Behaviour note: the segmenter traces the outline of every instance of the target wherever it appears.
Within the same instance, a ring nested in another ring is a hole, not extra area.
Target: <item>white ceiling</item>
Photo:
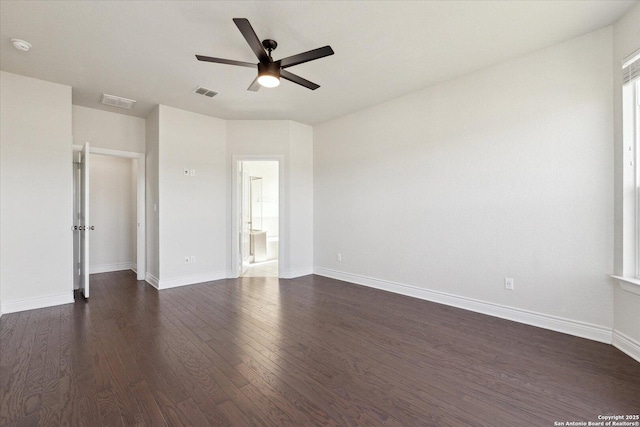
[[[288,119],[309,124],[316,124],[604,27],[613,23],[638,1],[284,1],[9,1],[0,2],[0,68],[6,71],[73,86],[73,104],[123,113],[128,112],[99,104],[101,92],[138,100],[130,114],[145,118],[156,103],[226,119]],[[260,39],[273,38],[280,44],[272,56],[277,59],[330,44],[336,55],[292,67],[288,70],[320,85],[319,89],[312,91],[284,80],[278,88],[250,92],[246,90],[256,75],[252,69],[197,61],[194,55],[198,54],[258,63],[257,59],[232,21],[234,17],[248,18]],[[29,41],[34,47],[27,53],[18,51],[9,43],[12,37]],[[220,93],[215,98],[209,98],[191,93],[198,84]]]

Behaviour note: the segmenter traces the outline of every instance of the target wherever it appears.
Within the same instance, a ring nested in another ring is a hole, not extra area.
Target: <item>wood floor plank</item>
[[[131,386],[131,392],[135,399],[138,406],[141,410],[140,412],[144,419],[144,424],[148,426],[165,426],[167,423],[158,405],[145,381],[143,381],[136,383]]]
[[[41,315],[35,331],[35,339],[32,353],[29,360],[29,364],[27,374],[25,381],[24,398],[23,396],[24,404],[22,410],[22,416],[26,418],[35,413],[36,419],[42,403],[42,396],[43,392],[47,343],[50,335],[52,331],[49,326],[51,322],[54,310],[50,308],[41,309]]]
[[[245,413],[236,406],[233,401],[230,400],[219,405],[219,409],[224,413],[226,418],[230,421],[231,425],[238,426],[249,426],[254,425],[252,421],[248,418],[246,413]]]
[[[26,326],[26,322],[21,325],[17,325],[20,316],[18,314],[11,316],[4,316],[5,319],[0,318],[0,349],[4,350],[0,352],[0,390],[7,390],[7,385],[11,377],[10,374],[13,368],[12,360],[10,350],[14,341],[13,338],[16,334],[20,334]],[[2,397],[0,394],[0,405],[2,402]]]
[[[20,354],[19,358],[11,363],[10,359],[5,362],[6,366],[11,366],[11,368],[1,392],[2,399],[0,409],[0,424],[18,421],[24,416],[23,409],[27,403],[25,399],[25,392],[29,361],[33,353],[37,325],[39,319],[42,314],[42,310],[33,310],[26,313],[19,313],[20,318],[18,325],[24,325],[24,329],[20,328],[20,332],[16,334],[6,350],[3,347],[3,352],[6,357],[12,354]]]
[[[60,395],[59,391],[60,383],[61,334],[61,313],[62,309],[59,305],[51,308],[51,321],[49,325],[50,333],[45,351],[45,358],[42,383],[43,390],[39,422],[38,424],[43,426],[50,425],[60,425]]]
[[[178,408],[182,413],[187,421],[187,425],[192,426],[206,426],[211,424],[190,397],[189,399],[183,401],[178,404]]]
[[[184,426],[188,425],[187,420],[178,406],[179,402],[175,402],[165,394],[163,389],[155,388],[150,389],[154,399],[157,403],[158,407],[162,413],[164,419],[169,426]]]
[[[60,377],[57,386],[59,401],[59,415],[60,425],[67,426],[79,425],[93,421],[97,418],[97,406],[95,406],[95,389],[92,376],[87,377],[80,366],[77,355],[84,350],[85,316],[83,305],[73,306],[62,306],[61,313],[59,373]]]
[[[137,360],[143,377],[149,386],[151,391],[156,390],[163,390],[163,394],[170,400],[176,403],[186,398],[187,392],[182,382],[172,368],[170,359],[166,357],[164,352],[167,350],[159,345],[149,346],[150,354],[143,356]]]
[[[243,426],[454,426],[553,425],[555,421],[597,421],[598,414],[632,414],[640,412],[640,364],[609,345],[318,276],[306,276],[298,279],[254,278],[229,279],[160,291],[136,279],[131,271],[92,275],[92,296],[90,301],[1,316],[0,321],[0,426],[52,425]]]

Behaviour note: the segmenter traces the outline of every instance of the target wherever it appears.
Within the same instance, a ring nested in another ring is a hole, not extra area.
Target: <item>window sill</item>
[[[635,294],[640,295],[640,279],[633,277],[610,276],[618,280],[619,286],[624,290]]]

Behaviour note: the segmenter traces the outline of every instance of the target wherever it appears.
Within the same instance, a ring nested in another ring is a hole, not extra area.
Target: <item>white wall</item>
[[[290,168],[288,172],[289,185],[288,204],[289,232],[287,237],[289,250],[288,254],[289,260],[290,278],[313,273],[314,228],[314,208],[313,175],[314,171],[313,152],[313,128],[296,122],[289,122],[290,138]]]
[[[79,106],[73,105],[72,109],[73,117],[73,138],[74,144],[81,145],[88,141],[92,147],[96,147],[124,151],[145,153],[145,119]]]
[[[312,273],[312,220],[312,128],[286,121],[236,121],[230,122],[160,105],[146,120],[147,197],[148,203],[147,229],[148,271],[147,280],[159,289],[225,278],[231,270],[231,190],[231,164],[233,155],[262,156],[282,156],[285,193],[291,188],[298,199],[287,207],[287,215],[293,219],[286,227],[293,227],[296,233],[288,242],[291,255],[286,251],[288,263],[296,268],[284,271],[285,278]],[[295,171],[291,173],[294,182],[289,182],[289,158],[294,158]],[[185,256],[196,256],[196,264],[184,264]],[[195,176],[183,176],[184,168],[197,171]],[[159,212],[154,213],[152,205],[157,203]]]
[[[613,268],[613,172],[611,91],[612,31],[611,27],[314,127],[314,260],[318,273],[422,297],[606,341],[611,340],[612,314],[612,289],[607,276]],[[515,278],[515,291],[505,291],[504,277]],[[342,253],[342,263],[336,260],[336,253]]]
[[[281,205],[285,207],[280,211],[281,225],[279,232],[279,241],[282,246],[280,262],[281,277],[288,278],[311,274],[313,270],[313,196],[312,127],[289,121],[239,121],[226,121],[227,137],[227,167],[231,174],[232,169],[233,156],[242,156],[246,159],[257,159],[263,156],[282,156],[281,168],[282,188],[280,195]],[[229,174],[227,190],[227,200],[231,200],[232,190],[231,178]],[[227,246],[232,247],[232,233],[229,225],[227,235]],[[227,224],[232,224],[232,210],[230,205],[227,214]],[[231,250],[229,248],[228,272],[232,271]]]
[[[145,182],[146,204],[145,208],[146,214],[146,280],[157,287],[160,274],[160,269],[159,256],[160,252],[159,231],[159,214],[158,210],[159,200],[159,105],[149,115],[146,119],[146,125],[145,138],[146,142],[145,149]]]
[[[160,105],[159,110],[159,279],[161,288],[226,278],[226,228],[225,223],[227,206],[226,191],[225,124],[223,120]],[[196,264],[184,264],[184,256],[196,256]],[[183,169],[195,170],[195,176],[184,176]]]
[[[91,190],[89,199],[90,205],[90,222],[96,229],[91,232],[90,249],[90,274],[97,273],[131,269],[135,260],[136,212],[136,197],[135,193],[137,180],[136,171],[132,170],[133,159],[93,154],[90,159],[90,176]]]
[[[622,142],[622,90],[621,67],[623,59],[640,48],[640,3],[614,25],[613,46],[613,91],[614,95],[615,175],[615,205],[616,209],[615,216],[615,273],[623,276],[623,228],[622,230],[623,220],[622,214],[623,210],[623,163],[622,156],[624,149]],[[640,295],[624,291],[616,285],[614,289],[615,294],[614,303],[614,325],[615,333],[619,336],[614,336],[614,344],[619,345],[620,333],[627,342],[634,342],[636,358],[640,360]]]
[[[0,257],[2,261],[0,269],[2,313],[73,302],[72,262],[72,116],[70,87],[0,71]]]

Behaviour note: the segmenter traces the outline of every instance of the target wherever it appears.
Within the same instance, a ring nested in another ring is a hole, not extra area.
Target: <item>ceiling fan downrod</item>
[[[262,41],[262,43],[263,47],[267,50],[268,56],[270,61],[273,62],[273,59],[271,54],[273,50],[277,49],[277,42],[274,40],[270,39],[266,39]]]

